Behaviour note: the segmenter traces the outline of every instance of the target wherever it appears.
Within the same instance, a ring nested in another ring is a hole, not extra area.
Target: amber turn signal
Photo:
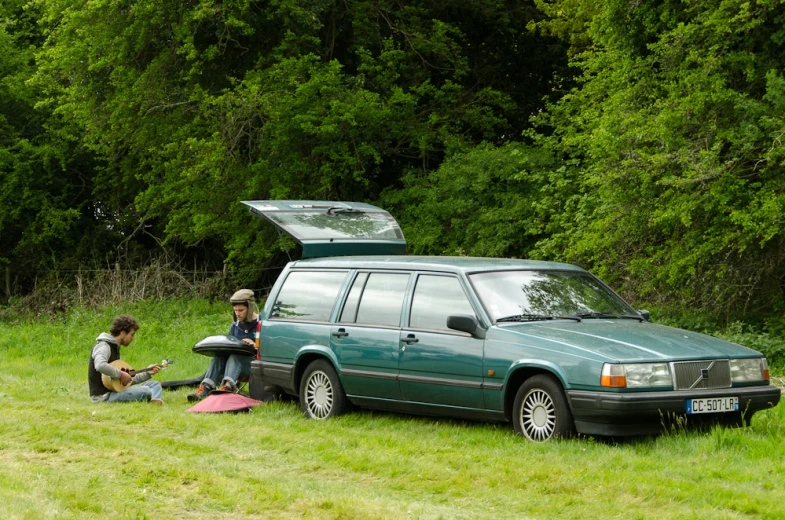
[[[626,388],[627,386],[626,373],[623,365],[610,364],[606,363],[603,366],[601,377],[601,387],[620,388]]]
[[[621,376],[603,375],[601,379],[601,386],[605,387],[620,388],[626,388],[626,376]]]

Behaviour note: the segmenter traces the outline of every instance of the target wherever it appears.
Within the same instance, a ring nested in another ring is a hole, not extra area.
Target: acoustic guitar
[[[108,376],[102,373],[102,383],[109,391],[120,392],[124,391],[132,385],[133,381],[123,385],[121,379],[112,379]],[[137,374],[151,371],[150,368],[139,370],[135,370],[126,362],[122,360],[115,360],[109,364],[120,370],[129,374],[132,378]],[[169,365],[173,363],[173,360],[163,360],[159,365],[162,370]]]

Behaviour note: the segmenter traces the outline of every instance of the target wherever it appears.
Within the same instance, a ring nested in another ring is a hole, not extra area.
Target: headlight
[[[605,363],[603,367],[601,379],[601,386],[617,388],[636,388],[669,387],[673,385],[668,363],[617,364],[611,364]]]
[[[746,359],[730,359],[731,378],[733,383],[746,382],[757,382],[769,380],[769,372],[766,358],[750,358]]]

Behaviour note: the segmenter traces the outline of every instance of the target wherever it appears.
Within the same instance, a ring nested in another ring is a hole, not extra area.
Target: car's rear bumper
[[[754,413],[777,405],[781,396],[780,389],[772,386],[751,387],[702,390],[621,393],[574,390],[567,390],[566,393],[578,433],[594,435],[641,435],[661,432],[665,424],[677,417],[687,417],[687,424],[714,419],[721,421],[737,422],[741,413],[747,424]],[[698,414],[686,416],[687,399],[739,396],[739,413]]]
[[[268,385],[274,385],[279,386],[286,391],[292,393],[298,393],[294,385],[292,374],[295,365],[291,364],[276,363],[260,360],[252,360],[251,365],[251,381],[263,381]]]

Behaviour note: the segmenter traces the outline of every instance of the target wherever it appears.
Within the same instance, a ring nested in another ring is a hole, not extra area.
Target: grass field
[[[143,323],[135,342],[123,352],[123,358],[138,367],[170,357],[176,361],[158,379],[184,379],[203,373],[208,359],[191,353],[192,344],[208,335],[227,333],[230,319],[228,306],[199,301],[144,302],[126,308],[73,312],[63,320],[0,324],[0,518],[362,518],[557,518],[692,519],[785,518],[785,414],[783,406],[756,415],[750,428],[675,433],[654,438],[641,438],[619,443],[588,438],[535,445],[513,435],[511,425],[467,422],[360,411],[326,422],[307,421],[294,403],[273,403],[239,414],[187,414],[186,390],[165,393],[166,406],[90,404],[87,392],[87,361],[95,336],[108,328],[114,313],[131,312]]]

